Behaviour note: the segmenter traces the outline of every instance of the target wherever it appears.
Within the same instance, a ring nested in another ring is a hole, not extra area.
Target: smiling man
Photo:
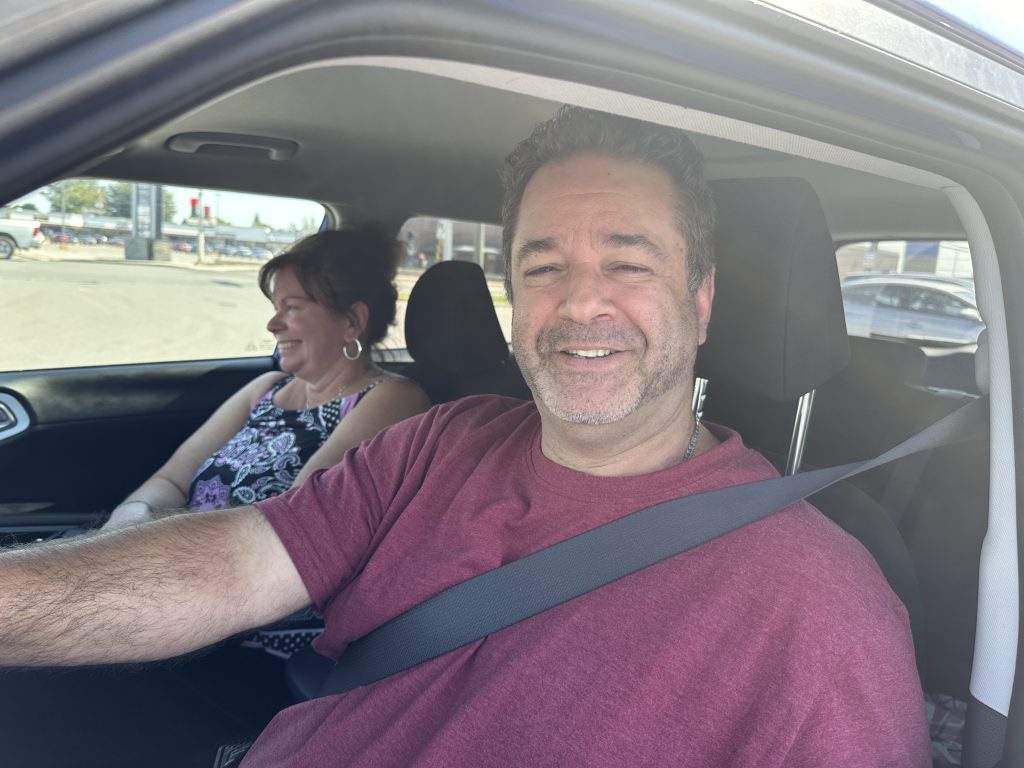
[[[99,662],[172,656],[280,618],[312,601],[325,617],[326,629],[316,648],[335,658],[355,639],[454,584],[658,502],[775,475],[771,466],[728,429],[698,423],[690,409],[694,359],[710,322],[714,289],[711,243],[713,207],[697,149],[677,130],[566,107],[512,152],[505,169],[504,240],[515,352],[537,402],[480,396],[441,406],[383,432],[304,485],[256,507],[171,518],[87,540],[14,552],[0,562],[0,615],[19,617],[0,629],[4,660],[12,663]],[[929,765],[923,705],[905,611],[864,549],[804,502],[394,676],[346,694],[315,699],[279,713],[248,754],[245,766],[732,766]]]

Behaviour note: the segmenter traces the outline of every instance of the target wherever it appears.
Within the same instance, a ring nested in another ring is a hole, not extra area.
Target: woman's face
[[[323,375],[342,360],[342,348],[353,335],[351,319],[338,315],[312,299],[303,288],[292,269],[284,268],[275,276],[271,298],[275,311],[266,326],[278,342],[281,369],[307,380]]]

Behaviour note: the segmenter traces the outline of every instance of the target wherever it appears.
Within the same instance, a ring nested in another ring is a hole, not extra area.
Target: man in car
[[[772,467],[729,430],[697,423],[690,408],[694,357],[707,332],[714,292],[711,244],[713,206],[696,147],[677,131],[568,107],[515,149],[505,166],[505,253],[516,357],[536,398],[530,403],[486,396],[450,403],[387,430],[299,488],[255,507],[173,516],[113,534],[10,552],[0,562],[0,645],[4,664],[76,664],[165,658],[279,619],[313,601],[326,619],[318,650],[336,658],[356,638],[451,585],[659,501],[773,476]],[[281,712],[251,749],[246,766],[415,765],[729,765],[733,766],[928,765],[928,742],[906,613],[863,548],[802,502],[760,521],[399,674],[340,696],[315,699]]]

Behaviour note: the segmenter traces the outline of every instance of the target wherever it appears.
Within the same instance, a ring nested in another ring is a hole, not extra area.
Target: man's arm
[[[208,645],[248,629],[276,621],[309,604],[310,598],[282,543],[262,513],[252,506],[237,509],[176,515],[141,526],[6,551],[0,554],[0,666],[95,664],[152,660],[176,656]]]

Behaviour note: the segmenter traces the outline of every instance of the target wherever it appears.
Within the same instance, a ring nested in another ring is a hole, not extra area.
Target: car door
[[[906,287],[898,284],[886,284],[876,296],[871,316],[870,335],[877,338],[894,339],[899,338],[900,327],[905,309],[905,301]]]

